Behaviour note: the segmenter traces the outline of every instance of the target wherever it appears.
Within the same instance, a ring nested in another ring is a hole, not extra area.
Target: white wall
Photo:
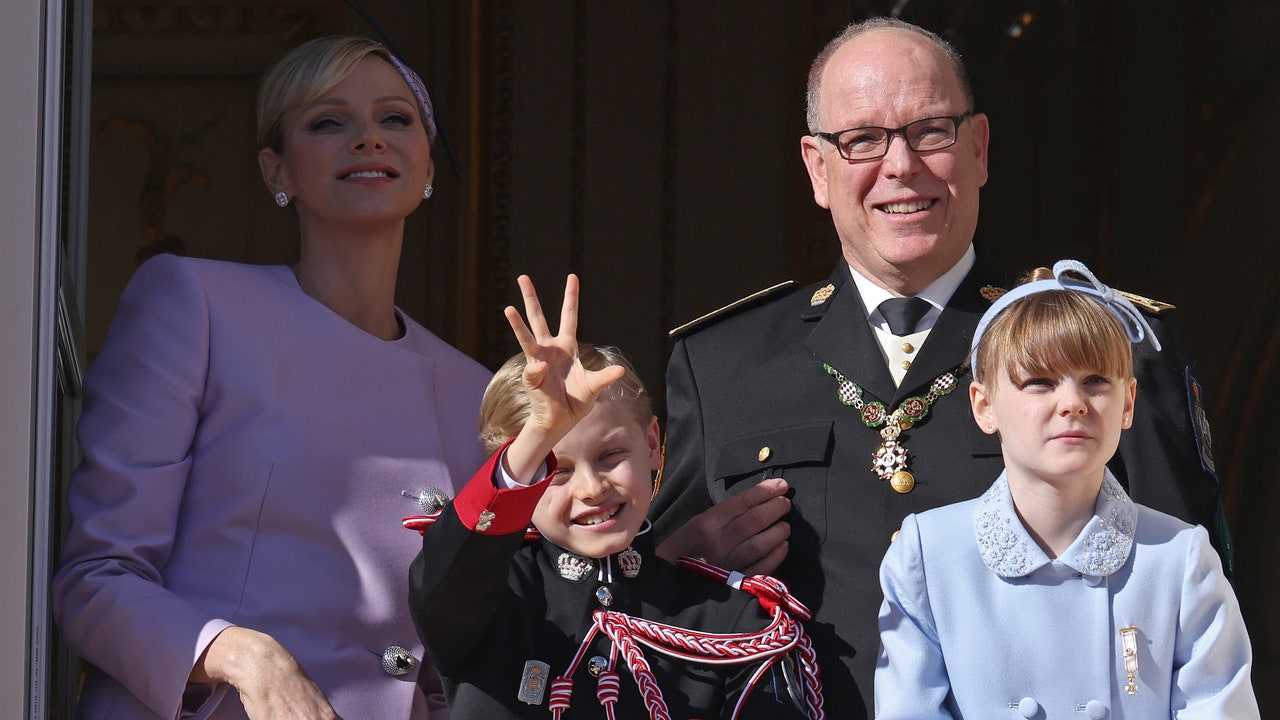
[[[7,3],[0,32],[0,148],[6,169],[0,173],[0,490],[4,495],[0,507],[0,638],[0,718],[27,717],[30,590],[31,516],[35,437],[34,430],[35,360],[39,249],[39,201],[41,185],[41,59],[43,51],[43,2]]]

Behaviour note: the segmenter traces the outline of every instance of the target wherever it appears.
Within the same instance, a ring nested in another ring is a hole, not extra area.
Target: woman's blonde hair
[[[1069,290],[1047,290],[1014,301],[990,323],[977,345],[977,363],[973,369],[974,380],[994,387],[1005,377],[1017,385],[1031,377],[1058,375],[1069,370],[1083,368],[1095,369],[1105,376],[1131,378],[1133,365],[1131,341],[1114,315],[1096,300]]]
[[[489,383],[482,398],[479,421],[480,437],[488,453],[492,453],[520,432],[530,413],[530,404],[523,382],[523,373],[526,363],[525,354],[518,353],[501,366]],[[579,343],[578,357],[586,369],[596,371],[611,365],[618,365],[624,368],[624,375],[605,390],[598,401],[618,402],[642,428],[647,428],[653,415],[650,397],[634,368],[618,348]]]
[[[291,111],[314,102],[347,77],[365,57],[374,56],[381,58],[395,68],[387,49],[379,43],[367,38],[352,36],[331,36],[311,40],[295,48],[272,66],[264,76],[260,86],[257,102],[257,140],[259,148],[269,148],[278,153],[283,153],[285,115]]]

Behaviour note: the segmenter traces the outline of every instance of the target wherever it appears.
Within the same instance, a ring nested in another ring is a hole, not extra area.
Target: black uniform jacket
[[[603,585],[612,593],[612,610],[675,626],[716,633],[755,632],[767,626],[770,619],[753,596],[665,562],[654,556],[649,534],[638,535],[632,547],[644,557],[637,577],[625,578],[615,555],[611,558],[613,583],[598,580],[599,565],[578,583],[561,577],[556,566],[562,550],[547,540],[524,541],[524,531],[546,483],[513,490],[493,488],[494,456],[423,535],[423,549],[410,568],[410,606],[420,635],[441,676],[453,720],[499,720],[503,718],[548,718],[549,681],[565,673],[592,623],[592,612],[602,608],[595,593]],[[710,667],[676,661],[647,648],[643,649],[671,713],[671,718],[728,718],[751,672],[759,665]],[[571,706],[564,717],[579,720],[606,716],[596,697],[596,681],[585,666],[591,656],[609,657],[610,640],[599,634],[576,672]],[[788,699],[781,674],[768,673],[749,697],[742,718],[803,718]],[[539,660],[551,665],[547,691],[540,705],[528,705],[517,698],[527,660]],[[617,718],[650,717],[621,655],[614,669],[622,676]],[[492,514],[487,526],[478,516],[485,510]]]
[[[982,292],[986,286],[1007,288],[1006,277],[981,255],[938,319],[899,388],[895,388],[847,266],[842,263],[830,277],[831,295],[822,301],[824,283],[778,291],[748,307],[731,310],[698,324],[677,340],[668,367],[668,426],[663,481],[651,510],[657,541],[709,506],[768,477],[784,477],[790,485],[793,504],[789,555],[775,574],[816,613],[807,627],[820,657],[828,716],[851,718],[871,716],[873,672],[878,648],[879,564],[905,515],[979,496],[997,477],[1003,465],[997,437],[983,434],[973,421],[967,393],[972,378],[966,367],[954,391],[935,402],[926,418],[901,434],[916,485],[906,494],[898,493],[872,471],[872,456],[882,441],[878,431],[864,424],[858,411],[838,401],[837,381],[822,368],[825,362],[863,388],[865,401],[880,400],[892,411],[905,398],[925,395],[935,378],[965,364],[976,323],[990,304]],[[1163,353],[1135,347],[1138,395],[1133,428],[1124,433],[1114,470],[1135,501],[1212,528],[1217,505],[1216,479],[1202,464],[1187,397],[1186,363],[1163,324],[1149,316],[1165,348]]]

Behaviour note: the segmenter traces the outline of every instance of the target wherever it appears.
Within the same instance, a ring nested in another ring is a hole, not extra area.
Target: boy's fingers
[[[530,388],[535,388],[540,386],[548,368],[547,363],[543,361],[534,359],[530,359],[526,364],[524,371],[524,380]]]
[[[539,337],[550,336],[549,328],[534,286],[531,279],[526,275],[520,275],[517,280],[523,299],[528,320],[529,328],[535,338]]]
[[[597,396],[609,386],[618,380],[623,376],[625,371],[621,366],[615,365],[611,365],[599,371],[589,372],[588,377],[589,387],[592,395]]]
[[[536,339],[531,331],[525,323],[518,310],[512,306],[507,306],[504,310],[504,314],[522,350],[527,355],[531,355],[537,346]]]
[[[570,273],[566,278],[558,335],[576,339],[579,296],[579,280],[575,274]]]

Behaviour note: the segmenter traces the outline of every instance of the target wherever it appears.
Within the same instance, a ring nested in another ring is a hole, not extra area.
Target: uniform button
[[[771,448],[766,445],[759,450],[757,455],[758,461],[763,462],[767,461],[771,457],[772,453]]]
[[[904,342],[901,347],[902,351],[907,354],[911,354],[915,351],[915,347],[912,343],[908,342]]]
[[[599,677],[601,673],[608,669],[608,662],[603,656],[594,656],[588,661],[587,666],[588,672],[594,677]]]
[[[900,530],[895,530],[891,535],[890,540],[891,542],[896,541],[896,540],[900,534]]]
[[[611,591],[606,586],[601,586],[596,591],[596,599],[602,606],[607,607],[611,606],[613,602],[613,597]]]
[[[489,530],[493,522],[496,518],[496,514],[489,510],[485,510],[480,513],[476,526],[476,530],[480,532],[485,532]]]
[[[1104,720],[1108,715],[1108,706],[1102,702],[1097,700],[1091,700],[1085,706],[1085,711],[1089,720]]]
[[[901,366],[904,370],[910,369],[911,365],[912,364],[910,360],[906,360],[902,361]]]
[[[1024,697],[1017,705],[1018,713],[1024,718],[1034,718],[1039,711],[1040,707],[1037,701],[1030,697]]]
[[[392,676],[403,676],[412,670],[417,661],[405,648],[393,645],[385,649],[381,658],[383,671]]]

